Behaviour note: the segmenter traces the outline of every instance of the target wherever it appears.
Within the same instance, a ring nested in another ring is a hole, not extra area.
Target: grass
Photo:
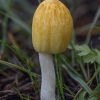
[[[0,80],[0,98],[2,95],[2,93],[6,92],[7,89],[11,91],[19,96],[21,100],[39,100],[40,89],[41,77],[40,69],[38,59],[37,53],[34,50],[32,46],[31,39],[31,23],[33,14],[36,8],[35,5],[33,5],[29,2],[25,0],[15,0],[15,3],[13,0],[5,1],[7,0],[0,0],[0,28],[1,32],[0,37],[0,79],[6,79],[4,86],[3,83],[4,81]],[[61,54],[53,55],[55,65],[56,75],[57,80],[56,81],[56,96],[57,100],[100,100],[100,68],[100,42],[98,46],[99,47],[93,46],[92,37],[93,30],[95,30],[94,32],[95,36],[99,37],[100,35],[96,33],[96,32],[100,33],[100,26],[99,28],[100,23],[99,19],[100,15],[100,8],[99,6],[97,11],[96,9],[94,15],[93,19],[95,19],[89,23],[87,23],[88,19],[85,19],[85,24],[82,26],[77,28],[77,23],[75,23],[75,26],[72,38],[68,48],[65,52]],[[82,2],[79,3],[78,1],[74,2],[73,0],[65,0],[65,3],[67,3],[71,6],[69,8],[72,12],[76,13],[75,10],[79,7],[83,6]],[[32,87],[25,87],[25,90],[20,90],[19,88],[24,84],[26,85],[25,86],[32,81]],[[86,33],[84,41],[80,42],[77,38],[83,38],[82,34],[79,36],[82,32]],[[82,19],[80,20],[81,16],[75,20],[74,15],[75,14],[71,14],[73,15],[74,22],[80,21],[81,25],[83,23]],[[7,79],[12,76],[12,72],[13,72],[14,78],[12,81],[8,82]],[[9,83],[11,86],[11,88],[4,89],[8,84]],[[25,79],[21,78],[20,74],[22,74]],[[38,0],[39,4],[42,0]],[[28,78],[29,80],[27,81],[24,80]],[[86,14],[82,16],[89,16]],[[86,11],[90,14],[90,12]],[[89,31],[85,30],[89,29]],[[17,1],[16,5],[15,4]]]

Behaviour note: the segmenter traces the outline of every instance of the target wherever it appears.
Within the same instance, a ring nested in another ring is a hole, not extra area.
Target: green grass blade
[[[31,34],[31,28],[30,27],[25,21],[21,20],[22,19],[18,17],[15,13],[11,12],[8,13],[10,14],[3,13],[5,12],[0,11],[0,13],[6,16],[12,20],[26,31]]]
[[[6,15],[4,18],[4,22],[2,34],[2,39],[5,43],[6,40],[7,32],[8,18]],[[6,11],[6,12],[8,15],[11,7],[12,1],[12,0],[9,0]],[[1,44],[0,54],[2,54],[4,52],[5,46],[4,44]]]
[[[71,95],[72,96],[74,97],[75,95],[64,83],[64,89],[68,91]]]
[[[12,48],[7,44],[1,40],[0,41],[2,43],[12,51],[20,58],[22,62],[26,64],[28,69],[31,70],[31,68],[29,64],[27,62],[22,56],[19,52]]]
[[[97,75],[98,74],[100,73],[100,65],[98,69],[97,67],[97,69],[92,77],[88,82],[87,84],[90,84]]]
[[[27,0],[16,0],[21,6],[29,15],[29,16],[33,16],[33,14],[35,10],[34,6],[32,4],[31,6],[31,2],[30,4]]]
[[[92,93],[92,91],[89,87],[80,77],[73,73],[69,70],[68,69],[67,67],[63,66],[63,67],[68,73],[72,78],[82,85],[87,92],[91,95]]]
[[[97,29],[100,30],[100,27],[96,26],[93,27]]]
[[[97,11],[94,19],[92,25],[91,25],[86,39],[85,42],[87,45],[89,42],[91,37],[91,33],[93,28],[100,16],[100,5]]]
[[[71,64],[68,64],[65,60],[61,54],[60,56],[61,62],[69,68],[67,69],[69,69],[78,76],[80,76],[81,77],[79,73],[75,70],[74,70],[72,66],[69,65]]]
[[[62,87],[63,87],[63,82],[62,82],[62,66],[61,66],[61,61],[60,60],[59,54],[55,55],[55,60],[56,60],[57,85],[58,85],[58,90],[62,97],[62,100],[65,100],[65,98],[64,98],[64,91]],[[59,94],[58,94],[59,95]],[[60,97],[60,96],[59,97]]]
[[[9,66],[11,68],[15,68],[21,71],[23,71],[34,77],[39,76],[38,74],[34,73],[27,69],[23,67],[18,66],[14,64],[1,60],[0,59],[0,63],[4,65]]]
[[[12,10],[9,11],[9,14],[5,13],[4,12],[0,11],[1,14],[5,15],[7,18],[9,18],[14,21],[17,24],[29,33],[31,34],[31,29],[29,25],[19,17],[18,17],[18,15],[15,14],[14,12],[12,12]],[[10,1],[10,0],[0,0],[0,7],[2,10],[6,11],[8,6],[6,5],[9,3],[8,1]],[[21,0],[21,5],[24,2],[24,4],[23,5],[26,5],[27,4],[26,8],[27,8],[27,11],[29,11],[30,10],[30,13],[32,15],[34,11],[29,9],[33,9],[30,7],[30,8],[28,8],[29,7],[29,4],[27,2],[24,1],[22,2],[22,0]],[[25,8],[25,6],[24,7]],[[28,7],[27,6],[28,6]],[[26,9],[25,9],[26,10]]]
[[[76,100],[85,100],[85,98],[84,98],[86,94],[86,91],[82,91],[79,95],[78,99]]]

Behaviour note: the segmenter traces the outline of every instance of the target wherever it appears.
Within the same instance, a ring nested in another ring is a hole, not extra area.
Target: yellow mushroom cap
[[[73,21],[70,13],[67,7],[58,0],[46,0],[42,2],[38,7],[35,12],[33,17],[32,28],[32,40],[34,48],[37,52],[46,53],[50,53],[55,54],[60,53],[66,50],[67,47],[69,43],[71,36],[73,28]]]

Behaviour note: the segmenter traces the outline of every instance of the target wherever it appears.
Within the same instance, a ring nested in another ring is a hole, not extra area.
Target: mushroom
[[[54,67],[52,54],[57,54],[62,52],[65,51],[69,43],[71,37],[73,26],[73,21],[70,13],[67,7],[58,0],[44,0],[37,8],[35,12],[33,17],[32,28],[32,41],[34,49],[38,52],[39,52],[39,57],[41,69],[42,78],[41,91],[41,100],[56,100],[55,93],[55,86],[56,82],[55,71]]]

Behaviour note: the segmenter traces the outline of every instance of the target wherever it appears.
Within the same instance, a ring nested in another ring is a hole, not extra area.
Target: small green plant
[[[99,68],[100,64],[100,51],[98,49],[91,48],[87,45],[85,44],[81,45],[75,45],[69,46],[69,49],[74,50],[75,54],[79,61],[79,58],[81,63],[80,66],[86,64],[87,66],[86,68],[82,68],[82,67],[86,67],[84,66],[81,67],[83,73],[83,75],[88,77],[89,72],[88,74],[88,72],[92,70],[90,70],[91,68],[89,68],[89,64],[95,65],[90,67],[95,67],[91,69],[94,69],[95,71],[95,72],[92,77],[91,79],[87,79],[87,77],[85,81],[87,81],[87,84],[91,84],[94,78],[96,78],[97,85],[95,89],[90,92],[83,91],[79,92],[79,95],[77,100],[95,100],[99,100],[99,94],[98,96],[100,87],[99,83],[99,79],[98,81],[99,77],[100,67]],[[86,99],[85,98],[85,96],[87,92],[90,94]],[[87,70],[85,69],[87,68]]]
[[[74,45],[74,48],[77,53],[77,55],[81,58],[82,58],[84,63],[91,63],[91,64],[96,62],[96,63],[100,64],[100,51],[97,49],[93,49],[95,48],[90,49],[88,45],[84,44],[82,45]]]

